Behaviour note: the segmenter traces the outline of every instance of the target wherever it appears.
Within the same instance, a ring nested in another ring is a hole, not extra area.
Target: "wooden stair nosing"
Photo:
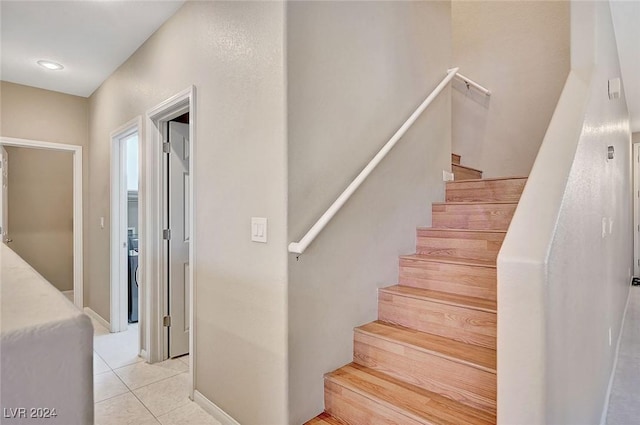
[[[455,185],[459,183],[469,183],[475,181],[479,182],[483,182],[509,180],[524,180],[528,179],[528,176],[512,176],[508,177],[498,177],[486,178],[474,179],[458,180],[450,181],[446,182],[446,185]]]
[[[305,422],[305,425],[350,425],[345,422],[332,416],[325,412],[324,412],[309,421]]]
[[[377,371],[352,363],[325,375],[325,380],[342,387],[383,406],[388,409],[419,423],[427,425],[444,424],[495,424],[495,415],[463,404],[440,395],[394,378]],[[397,404],[393,403],[387,391],[381,391],[382,381],[390,387],[394,387],[396,393],[403,393],[403,397],[394,397],[395,401],[401,401]],[[345,379],[343,374],[351,373],[358,381],[365,382],[361,375],[370,376],[366,386],[357,384],[353,379]],[[414,405],[410,404],[411,399],[423,399]],[[353,371],[359,375],[355,375]]]
[[[452,163],[452,168],[455,167],[461,168],[472,172],[476,172],[482,174],[482,171],[471,167],[459,164]]]
[[[413,254],[411,255],[405,255],[398,257],[402,260],[411,261],[421,261],[430,262],[452,264],[474,267],[497,268],[496,261],[480,260],[476,259],[462,258],[443,256],[437,256],[425,254]]]
[[[497,307],[495,302],[489,300],[478,298],[452,294],[443,292],[398,285],[381,288],[377,291],[395,296],[401,296],[419,300],[423,300],[446,305],[490,313],[497,314]]]
[[[491,200],[487,201],[458,201],[436,202],[431,203],[434,206],[441,206],[462,205],[471,205],[469,206],[478,205],[516,205],[519,203],[516,201],[494,201]]]
[[[443,231],[447,232],[468,233],[502,233],[506,234],[507,232],[506,230],[478,229],[461,229],[451,228],[453,229],[445,228],[437,228],[429,226],[419,226],[416,228],[418,232],[425,231]],[[443,202],[446,204],[447,202]]]
[[[496,374],[496,351],[488,348],[462,342],[441,336],[419,331],[402,326],[377,320],[362,326],[356,327],[354,331],[391,342],[403,345],[439,357],[475,368],[489,373]],[[380,331],[385,330],[394,335],[392,336]],[[478,358],[484,360],[479,363]]]

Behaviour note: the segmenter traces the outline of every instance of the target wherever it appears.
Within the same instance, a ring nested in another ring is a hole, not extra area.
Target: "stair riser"
[[[482,173],[479,171],[473,170],[460,166],[457,164],[452,164],[452,171],[454,175],[454,179],[457,180],[478,179],[482,178]]]
[[[399,281],[400,285],[481,298],[496,301],[496,269],[492,268],[421,261],[414,261],[401,259]]]
[[[507,230],[516,208],[516,204],[434,204],[432,208],[432,219],[433,227],[440,228],[464,229],[477,230]]]
[[[419,229],[417,233],[417,245],[416,250],[418,254],[424,254],[456,258],[486,260],[495,261],[505,236],[505,233],[471,232],[449,232],[437,229]]]
[[[452,164],[456,164],[459,165],[461,161],[461,156],[457,154],[453,154],[452,152],[451,156],[451,160]]]
[[[514,202],[518,202],[526,184],[526,179],[489,180],[474,182],[448,182],[446,188],[446,202],[490,202],[495,201]]]
[[[427,421],[417,421],[359,394],[330,380],[325,379],[325,411],[335,417],[347,422],[351,425],[424,425],[431,423]]]
[[[427,390],[435,392],[475,408],[481,409],[493,414],[496,414],[496,375],[463,363],[456,362],[401,344],[356,331],[354,338],[354,361],[359,364],[376,370]]]
[[[421,331],[492,349],[496,349],[496,314],[488,312],[433,302],[427,300],[387,293],[380,291],[378,298],[378,314],[379,320],[389,322]]]

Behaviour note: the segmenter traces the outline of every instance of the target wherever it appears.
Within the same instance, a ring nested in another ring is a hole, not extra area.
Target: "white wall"
[[[583,23],[592,21],[596,27],[577,26],[571,43],[577,47],[571,61],[577,71],[572,71],[546,136],[499,256],[498,265],[498,415],[501,423],[591,424],[600,422],[613,365],[616,345],[628,292],[632,265],[631,135],[625,97],[610,101],[607,94],[607,79],[621,76],[608,2],[572,2],[572,12]],[[615,158],[607,161],[607,148],[611,144],[615,149]]]
[[[287,353],[286,183],[284,29],[284,6],[282,2],[188,2],[168,21],[90,97],[90,215],[89,219],[91,284],[89,306],[106,318],[109,314],[109,178],[110,132],[171,96],[193,84],[197,92],[195,147],[195,222],[197,230],[195,281],[196,329],[196,389],[243,425],[279,425],[287,423],[286,375]],[[269,243],[250,243],[250,216],[260,216],[269,218]],[[99,227],[100,216],[106,217],[105,230]]]
[[[450,2],[329,2],[291,2],[287,4],[287,21],[289,204],[288,215],[289,241],[298,241],[316,220],[444,77],[450,65],[451,51]],[[290,424],[299,425],[323,410],[323,375],[351,361],[353,327],[377,319],[377,287],[389,286],[397,283],[398,255],[415,252],[415,226],[431,224],[431,202],[443,200],[442,170],[450,167],[450,102],[451,90],[447,87],[301,257],[289,256],[289,394]]]
[[[545,133],[570,67],[569,1],[462,1],[454,0],[452,5],[453,49],[453,66],[460,66],[460,73],[476,81],[489,89],[493,95],[486,97],[473,90],[468,91],[462,83],[454,80],[452,94],[453,152],[462,155],[462,164],[483,170],[485,177],[528,175]]]

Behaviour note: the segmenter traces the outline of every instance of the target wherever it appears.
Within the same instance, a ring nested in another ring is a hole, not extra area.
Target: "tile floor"
[[[159,425],[219,425],[221,424],[188,398],[188,356],[155,364],[145,363],[138,355],[138,331],[137,324],[130,325],[127,332],[111,333],[102,325],[94,321],[94,383],[95,425]]]
[[[637,390],[640,379],[640,287],[631,287],[631,292],[626,314],[615,375],[610,398],[607,416],[607,425],[631,425],[640,423],[640,398]]]

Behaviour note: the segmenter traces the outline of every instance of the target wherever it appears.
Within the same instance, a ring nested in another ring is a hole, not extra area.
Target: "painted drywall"
[[[453,65],[461,68],[459,72],[491,90],[491,96],[487,97],[473,90],[468,90],[462,82],[454,80],[452,97],[453,125],[452,147],[454,152],[462,155],[462,164],[485,171],[483,177],[528,175],[541,143],[570,68],[569,2],[563,1],[463,1],[453,0],[452,5]]]
[[[88,116],[89,110],[88,99],[79,97],[2,81],[0,85],[0,136],[83,146],[83,199],[88,198]],[[57,203],[34,185],[29,188],[31,195],[47,197],[52,214],[47,227],[40,227],[38,233],[20,230],[22,226],[31,227],[28,222],[38,221],[40,226],[44,224],[39,217],[40,212],[31,210],[27,204],[20,201],[20,206],[11,206],[10,221],[18,220],[18,231],[22,233],[13,236],[15,243],[13,248],[28,261],[32,261],[34,268],[47,278],[51,278],[59,288],[71,289],[68,282],[72,282],[72,207],[70,199],[62,203]],[[72,193],[72,179],[56,179],[57,172],[72,174],[71,154],[15,151],[11,174],[24,172],[23,178],[34,179],[42,184],[51,184],[50,189],[65,193]],[[83,243],[86,248],[88,244],[87,227],[87,209],[86,202],[83,211]],[[85,286],[88,286],[88,261],[85,256],[84,273]],[[51,238],[55,232],[55,243],[60,245],[44,252],[44,248],[54,242]],[[9,176],[15,184],[23,184],[14,180],[18,175]],[[84,295],[86,304],[88,293],[86,289]],[[25,168],[30,168],[28,176]],[[42,202],[34,199],[33,202]]]
[[[12,240],[11,248],[60,291],[73,290],[73,153],[14,147],[6,147],[10,162],[8,205],[9,203],[9,224],[10,236]]]
[[[288,142],[289,179],[288,206],[289,241],[298,241],[310,227],[445,76],[451,57],[450,2],[346,2],[291,2],[287,4]],[[289,394],[290,424],[301,424],[323,410],[323,375],[351,361],[353,327],[377,319],[377,288],[397,283],[398,255],[415,252],[415,227],[431,223],[430,202],[443,200],[442,170],[450,168],[450,88],[446,88],[299,259],[289,255]]]
[[[90,207],[89,218],[91,285],[89,306],[106,318],[109,314],[109,176],[110,132],[182,90],[194,84],[197,98],[194,169],[196,210],[195,325],[197,330],[195,389],[243,425],[280,425],[288,422],[286,402],[287,326],[286,182],[284,28],[284,4],[280,2],[188,2],[168,21],[90,97]],[[268,244],[250,242],[250,220],[252,216],[268,218]],[[100,228],[98,219],[106,217],[105,229]],[[139,138],[144,141],[146,128]]]
[[[574,2],[572,6],[572,19],[593,23],[593,27],[577,27],[571,45],[577,44],[572,63],[577,69],[571,72],[498,259],[498,416],[502,423],[564,423],[568,424],[601,423],[630,281],[633,260],[631,174],[631,135],[624,91],[620,99],[609,100],[606,81],[621,75],[608,2]],[[607,146],[614,146],[615,158],[607,159]]]

